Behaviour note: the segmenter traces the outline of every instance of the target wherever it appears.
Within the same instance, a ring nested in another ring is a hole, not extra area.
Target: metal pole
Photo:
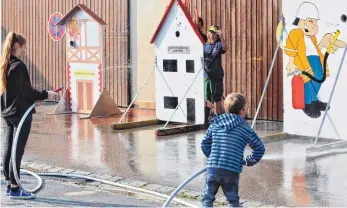
[[[338,132],[335,125],[334,125],[332,120],[329,114],[330,113],[327,113],[327,117],[331,123],[334,130],[336,134],[337,138],[341,140],[340,134]],[[319,98],[321,97],[317,95],[318,100],[322,100]]]
[[[197,74],[191,84],[183,97],[180,102],[176,107],[174,111],[169,119],[162,128],[165,129],[168,124],[171,120],[176,112],[178,108],[181,104],[190,90],[196,80],[200,73],[203,69],[203,64],[202,67]],[[202,57],[201,60],[202,61],[203,61]]]
[[[151,76],[155,69],[155,66],[153,69],[147,77],[145,81],[138,92],[137,93],[128,107],[121,118],[118,123],[121,123],[124,118],[133,104],[136,99],[144,87],[147,82]]]
[[[325,119],[327,115],[328,110],[330,106],[331,101],[335,90],[340,73],[343,65],[347,50],[347,48],[346,46],[340,63],[340,64],[337,75],[336,76],[334,84],[332,90],[330,94],[329,100],[326,107],[324,115],[322,121],[320,125],[320,127],[314,142],[313,147],[317,146],[316,145],[324,124]]]
[[[275,62],[279,49],[281,41],[282,41],[285,24],[283,22],[283,27],[281,31],[281,35],[279,40],[277,44],[276,50],[273,58],[272,61],[268,75],[264,88],[262,94],[259,104],[257,108],[255,116],[252,123],[252,129],[253,129],[256,123],[256,120],[260,110],[266,91],[268,85],[272,74]]]

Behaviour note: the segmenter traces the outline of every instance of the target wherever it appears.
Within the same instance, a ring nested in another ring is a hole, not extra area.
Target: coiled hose
[[[36,174],[32,172],[27,170],[23,170],[23,172],[27,173],[35,177],[38,181],[38,185],[33,189],[27,189],[22,185],[20,181],[16,164],[16,152],[19,135],[24,122],[29,114],[34,108],[36,105],[36,103],[35,103],[30,106],[21,119],[19,124],[15,132],[15,135],[13,141],[11,153],[11,159],[14,175],[16,181],[19,187],[23,189],[23,190],[27,192],[36,194],[44,188],[44,182],[41,177],[40,177]]]
[[[19,134],[21,130],[23,124],[26,118],[36,105],[36,102],[30,106],[21,119],[17,129],[16,128],[15,136],[13,141],[11,157],[12,161],[13,170],[16,181],[19,187],[20,187],[27,192],[31,193],[36,194],[43,190],[45,186],[44,180],[39,176],[57,177],[80,178],[99,182],[110,185],[128,189],[137,192],[148,194],[165,199],[169,198],[169,196],[164,194],[159,193],[154,191],[150,191],[145,189],[122,184],[101,179],[93,177],[74,174],[51,173],[39,173],[37,174],[33,172],[23,169],[21,171],[30,175],[34,176],[38,181],[38,185],[32,189],[28,189],[23,186],[19,178],[18,171],[16,165],[16,152]],[[181,199],[173,199],[175,202],[188,207],[198,207]]]

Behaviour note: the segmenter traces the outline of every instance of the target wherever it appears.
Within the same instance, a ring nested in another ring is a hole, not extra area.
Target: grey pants
[[[21,118],[17,117],[9,117],[4,119],[3,125],[5,133],[5,137],[3,140],[3,162],[2,160],[4,176],[6,180],[11,182],[11,184],[17,185],[17,182],[15,180],[11,159],[11,154],[13,141],[16,130],[19,124]],[[29,135],[31,129],[32,119],[32,114],[29,114],[22,126],[21,131],[19,135],[16,152],[16,165],[19,176],[19,174],[21,163],[22,158],[24,154],[25,148]]]

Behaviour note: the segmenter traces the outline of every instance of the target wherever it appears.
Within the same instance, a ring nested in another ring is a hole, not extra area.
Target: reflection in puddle
[[[175,187],[192,174],[204,167],[206,159],[200,149],[200,145],[204,132],[199,132],[156,138],[153,128],[144,128],[140,130],[111,132],[109,125],[112,119],[86,120],[80,120],[76,114],[67,116],[35,116],[32,131],[25,154],[25,160],[36,159],[57,166],[99,173],[105,173],[142,181],[161,184]],[[305,150],[309,145],[309,141],[299,139],[274,142],[266,144],[266,154],[261,162],[254,167],[246,167],[241,175],[240,188],[240,196],[246,200],[286,206],[347,206],[347,178],[346,155],[337,155],[308,161],[305,157]],[[189,184],[188,188],[200,192],[203,184],[203,174]],[[263,124],[261,131],[266,131]],[[269,125],[275,131],[275,126]]]

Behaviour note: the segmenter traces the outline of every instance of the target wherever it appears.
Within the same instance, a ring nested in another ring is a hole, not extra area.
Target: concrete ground
[[[17,200],[9,199],[5,194],[5,184],[2,180],[1,191],[1,207],[156,207],[160,206],[159,199],[143,194],[136,194],[122,191],[122,190],[112,192],[108,191],[106,186],[102,188],[97,188],[83,185],[84,183],[80,180],[63,180],[65,181],[50,179],[46,180],[45,189],[37,194],[36,198],[32,200]],[[33,184],[30,178],[23,176],[23,185],[28,188],[33,188]]]

